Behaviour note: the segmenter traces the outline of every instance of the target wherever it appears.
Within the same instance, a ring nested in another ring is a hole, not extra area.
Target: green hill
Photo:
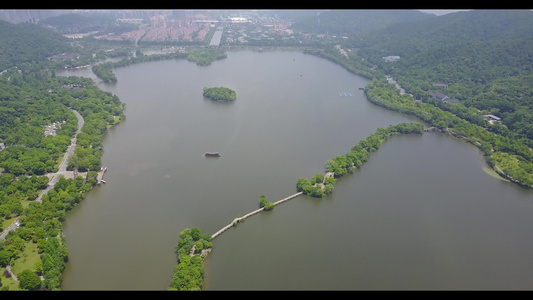
[[[31,63],[33,69],[39,69],[35,66],[40,66],[44,64],[48,61],[48,57],[58,54],[69,52],[71,48],[63,36],[53,31],[38,25],[29,23],[13,24],[6,21],[0,21],[0,58],[0,71],[16,66],[20,69],[28,68]]]
[[[473,10],[454,13],[418,21],[392,25],[380,30],[373,31],[358,40],[353,39],[348,46],[361,48],[357,53],[360,58],[371,62],[395,78],[406,90],[418,99],[426,99],[429,93],[436,91],[432,83],[442,83],[449,86],[442,92],[452,98],[458,99],[463,105],[486,110],[502,119],[502,123],[518,137],[533,138],[533,107],[531,73],[533,69],[533,10]],[[387,62],[382,58],[392,55],[401,57],[396,62]]]
[[[352,35],[362,33],[370,30],[381,29],[391,24],[434,18],[436,16],[420,12],[417,10],[373,10],[365,9],[359,10],[331,10],[319,12],[308,17],[300,20],[293,24],[292,28],[299,31],[317,33],[324,33],[342,35]]]

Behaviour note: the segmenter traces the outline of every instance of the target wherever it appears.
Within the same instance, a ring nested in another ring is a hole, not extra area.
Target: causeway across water
[[[212,239],[214,239],[228,229],[232,227],[239,222],[264,210],[264,208],[260,208],[247,214],[242,217],[235,218],[232,222],[221,229],[212,235]],[[275,202],[274,201],[274,206],[275,206],[289,200],[299,196],[303,194],[303,192],[299,192],[297,193],[282,199]]]

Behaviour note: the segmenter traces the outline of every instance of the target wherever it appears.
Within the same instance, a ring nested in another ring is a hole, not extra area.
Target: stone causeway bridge
[[[264,210],[264,208],[260,208],[258,209],[253,211],[241,217],[235,218],[232,222],[221,229],[212,235],[212,239],[214,239],[221,234],[238,223],[239,222]],[[299,192],[297,193],[277,201],[273,203],[274,205],[275,206],[297,197],[303,194],[303,192]]]

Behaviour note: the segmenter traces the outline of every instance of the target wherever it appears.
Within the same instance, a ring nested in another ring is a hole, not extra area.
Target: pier
[[[107,183],[103,180],[104,173],[107,171],[107,167],[104,168],[99,171],[101,172],[98,172],[97,177],[97,185],[99,185],[103,183],[103,184]]]
[[[260,208],[260,209],[255,210],[247,214],[242,217],[235,218],[232,222],[221,229],[212,235],[212,240],[214,239],[227,230],[232,227],[239,222],[260,212],[264,210],[264,208]],[[297,193],[277,201],[273,203],[274,205],[275,206],[297,197],[303,194],[303,192],[299,192]]]

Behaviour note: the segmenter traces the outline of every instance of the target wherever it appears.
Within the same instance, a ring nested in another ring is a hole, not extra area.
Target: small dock
[[[97,179],[97,185],[106,184],[105,180],[103,180],[104,174],[107,170],[107,167],[100,169],[100,172],[98,172]]]

